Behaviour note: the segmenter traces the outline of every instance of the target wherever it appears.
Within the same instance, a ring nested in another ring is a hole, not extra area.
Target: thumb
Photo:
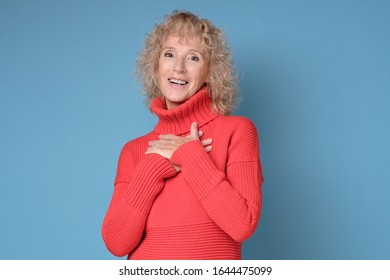
[[[195,122],[194,122],[191,124],[190,133],[191,138],[199,139],[198,124]]]

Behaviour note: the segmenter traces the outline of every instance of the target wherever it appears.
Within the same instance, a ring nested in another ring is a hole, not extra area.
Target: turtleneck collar
[[[151,104],[151,110],[160,118],[154,130],[158,134],[170,134],[183,135],[189,133],[192,122],[197,122],[199,128],[206,124],[221,114],[213,112],[211,99],[209,95],[209,90],[207,86],[203,86],[199,91],[183,104],[173,109],[166,109],[165,101],[161,98],[155,98]]]

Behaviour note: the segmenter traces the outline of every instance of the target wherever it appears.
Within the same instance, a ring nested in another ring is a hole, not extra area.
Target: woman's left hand
[[[190,135],[183,137],[171,134],[164,134],[159,136],[159,140],[149,141],[149,146],[144,154],[149,154],[156,153],[170,160],[173,154],[176,150],[178,148],[182,145],[190,141],[195,140],[199,140],[203,133],[200,131],[198,131],[197,123],[195,121],[191,126],[190,131]],[[206,152],[210,152],[212,148],[211,144],[213,139],[209,138],[201,141],[201,142],[204,147]],[[180,167],[174,165],[175,169],[180,172]]]

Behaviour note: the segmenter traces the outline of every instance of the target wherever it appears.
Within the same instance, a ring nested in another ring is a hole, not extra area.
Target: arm
[[[208,214],[213,221],[236,241],[241,242],[251,236],[255,230],[260,216],[261,208],[261,187],[263,180],[259,156],[258,140],[256,128],[251,122],[246,121],[237,127],[232,137],[228,153],[229,158],[226,167],[226,173],[222,170],[218,170],[214,163],[205,151],[199,141],[191,141],[180,146],[174,153],[171,159],[172,162],[180,167],[183,175]]]
[[[128,144],[122,150],[118,164],[117,173],[114,185],[114,192],[102,226],[102,234],[104,242],[108,250],[113,254],[117,256],[123,256],[130,253],[138,244],[142,237],[148,215],[155,197],[162,190],[164,183],[164,179],[175,175],[176,171],[168,160],[158,154],[148,155],[135,167],[129,151]]]

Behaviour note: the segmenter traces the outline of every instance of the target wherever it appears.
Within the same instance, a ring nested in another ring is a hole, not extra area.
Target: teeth
[[[183,85],[187,84],[188,82],[176,79],[170,79],[168,80],[172,83]]]

